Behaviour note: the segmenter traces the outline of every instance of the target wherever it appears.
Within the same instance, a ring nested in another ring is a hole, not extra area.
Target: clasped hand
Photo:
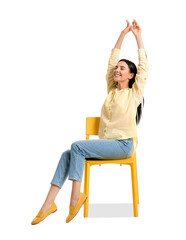
[[[141,29],[139,25],[135,19],[134,19],[131,26],[131,24],[130,24],[128,20],[126,20],[127,22],[127,27],[122,31],[125,35],[126,34],[131,31],[132,31],[136,38],[137,37],[140,35],[141,35]]]

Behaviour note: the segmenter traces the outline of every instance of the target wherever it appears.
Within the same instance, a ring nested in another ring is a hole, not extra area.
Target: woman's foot
[[[76,215],[80,209],[82,205],[83,205],[87,198],[87,197],[84,193],[80,193],[80,194],[79,198],[77,202],[76,201],[72,202],[72,200],[69,207],[69,214],[67,218],[66,219],[66,223],[70,222]],[[71,205],[72,204],[74,205]]]
[[[36,216],[31,223],[33,225],[38,223],[42,221],[50,214],[56,211],[57,211],[57,207],[55,203],[53,203],[50,208],[48,208],[49,207],[47,206],[43,206]],[[49,209],[48,210],[46,210],[47,208]],[[44,211],[42,210],[43,208],[44,210]]]

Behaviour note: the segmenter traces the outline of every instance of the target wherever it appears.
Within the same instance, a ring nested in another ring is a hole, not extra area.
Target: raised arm
[[[116,66],[119,59],[119,56],[122,43],[125,36],[130,30],[131,25],[130,24],[126,19],[127,23],[127,26],[121,33],[116,43],[114,48],[112,48],[111,54],[109,59],[107,72],[106,76],[107,86],[107,90],[108,94],[113,88],[116,88],[116,83],[114,79],[113,73],[115,66]]]
[[[120,49],[116,48],[114,48],[111,50],[111,54],[108,62],[108,67],[106,76],[107,86],[107,93],[108,93],[114,88],[116,88],[116,83],[114,79],[113,72],[116,65],[119,59]]]
[[[137,73],[135,77],[135,81],[133,85],[132,86],[132,90],[136,100],[137,108],[141,102],[142,102],[144,93],[145,83],[146,85],[146,80],[148,76],[149,65],[146,52],[144,48],[144,47],[141,35],[141,29],[136,21],[134,19],[133,24],[133,26],[131,26],[131,29],[134,34],[135,35],[138,47],[138,54],[139,62],[137,70]]]

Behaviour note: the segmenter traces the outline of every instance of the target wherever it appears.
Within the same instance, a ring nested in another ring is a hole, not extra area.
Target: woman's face
[[[123,82],[125,81],[129,82],[129,78],[130,79],[135,75],[132,73],[130,73],[130,70],[126,62],[122,61],[121,61],[117,63],[116,67],[115,67],[113,72],[114,78],[114,80],[118,82],[119,84],[119,82]]]

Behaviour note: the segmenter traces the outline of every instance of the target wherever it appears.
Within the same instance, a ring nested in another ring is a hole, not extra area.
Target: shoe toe
[[[41,220],[41,218],[35,217],[31,223],[33,225],[39,223]]]
[[[69,206],[69,214],[67,218],[66,217],[66,222],[68,222],[73,218],[74,214],[74,207],[73,206]]]
[[[66,223],[67,223],[71,220],[70,219],[69,215],[66,219]]]

